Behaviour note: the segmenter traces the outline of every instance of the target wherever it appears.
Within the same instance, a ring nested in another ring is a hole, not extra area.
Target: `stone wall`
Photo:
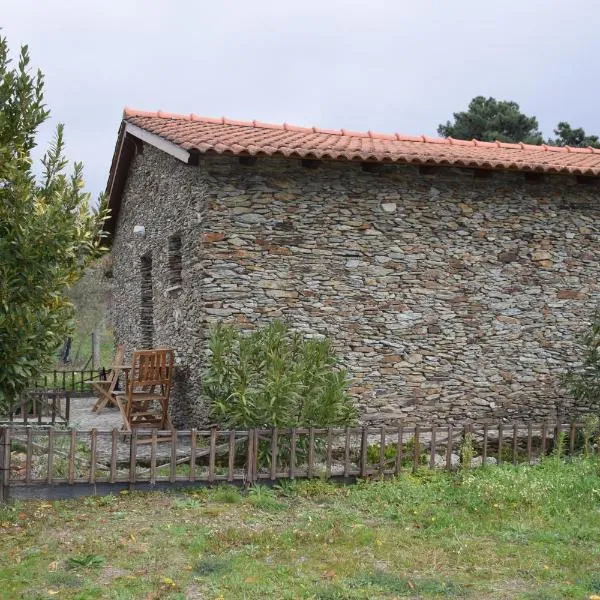
[[[198,258],[207,190],[195,167],[190,167],[145,144],[144,151],[133,159],[124,192],[112,248],[113,264],[113,322],[117,342],[125,342],[128,357],[133,349],[143,349],[145,345],[140,325],[141,315],[141,264],[143,256],[152,258],[153,347],[171,347],[175,349],[177,367],[171,405],[174,424],[180,426],[199,423],[203,414],[197,400],[200,394],[198,358],[204,349],[202,320],[199,315],[202,305],[200,279],[195,268]],[[169,236],[181,232],[183,265],[181,286],[172,286],[169,277]],[[145,237],[134,236],[133,229],[137,224],[145,227]]]
[[[139,342],[139,257],[151,251],[154,271],[155,343],[174,346],[181,364],[174,400],[177,425],[202,423],[207,409],[197,402],[207,323],[220,319],[247,327],[279,317],[309,335],[329,335],[353,378],[352,390],[364,422],[424,421],[440,423],[510,419],[536,419],[581,413],[557,386],[557,375],[577,360],[573,339],[584,329],[597,305],[599,286],[598,188],[564,175],[529,181],[521,173],[485,173],[443,168],[432,174],[421,174],[416,167],[391,165],[366,171],[357,163],[322,162],[318,169],[308,168],[296,160],[259,159],[249,167],[230,157],[202,157],[198,167],[187,166],[149,146],[132,163],[114,242],[116,335],[131,347]],[[181,231],[183,242],[183,289],[169,290],[167,256],[168,236]],[[145,239],[133,238],[131,231],[136,223],[147,227]]]

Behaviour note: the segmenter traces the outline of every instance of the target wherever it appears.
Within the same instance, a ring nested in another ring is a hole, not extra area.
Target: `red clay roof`
[[[495,142],[469,141],[433,137],[323,129],[315,127],[303,127],[287,124],[271,124],[254,121],[240,121],[223,118],[216,118],[134,110],[126,108],[123,117],[125,121],[172,142],[185,150],[220,154],[282,156],[296,158],[391,162],[415,164],[558,173],[600,176],[600,149],[577,148]]]

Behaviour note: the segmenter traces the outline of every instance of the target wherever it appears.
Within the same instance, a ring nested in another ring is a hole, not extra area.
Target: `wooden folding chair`
[[[172,427],[168,415],[168,406],[172,384],[174,353],[172,349],[155,349],[134,352],[132,356],[131,369],[128,379],[126,393],[115,398],[122,413],[125,431],[130,431],[134,428],[156,428],[164,430]]]
[[[113,394],[119,378],[123,364],[125,351],[123,343],[117,346],[112,367],[107,376],[106,380],[100,380],[86,381],[85,383],[90,384],[99,397],[91,409],[99,415],[108,403],[117,405],[116,400]]]

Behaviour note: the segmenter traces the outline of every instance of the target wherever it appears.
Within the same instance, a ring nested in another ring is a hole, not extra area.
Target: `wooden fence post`
[[[413,451],[413,466],[412,470],[414,474],[417,472],[419,467],[420,449],[420,427],[418,423],[416,423],[414,431],[414,435],[413,442],[414,440]]]
[[[360,459],[359,475],[361,478],[367,476],[367,465],[368,443],[368,426],[363,426],[361,436]]]
[[[8,502],[9,496],[10,472],[10,462],[11,458],[10,445],[10,431],[8,427],[0,427],[0,504]]]
[[[250,485],[254,483],[254,470],[253,465],[254,451],[253,446],[255,439],[254,433],[254,429],[247,429],[247,449],[246,482]]]

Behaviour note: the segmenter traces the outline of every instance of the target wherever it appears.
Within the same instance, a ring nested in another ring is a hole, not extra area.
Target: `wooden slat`
[[[152,429],[151,445],[151,449],[150,472],[150,482],[153,486],[156,482],[156,473],[157,451],[157,440],[158,436],[157,429]]]
[[[9,498],[10,475],[11,455],[11,430],[7,427],[0,427],[0,503],[7,502]]]
[[[417,472],[419,465],[420,443],[420,428],[419,424],[415,424],[414,435],[413,442],[414,440],[413,453],[413,473]]]
[[[271,435],[271,462],[270,477],[273,482],[277,477],[278,446],[278,428],[273,428]]]
[[[344,454],[344,477],[348,477],[350,472],[350,428],[346,426],[345,431]]]
[[[249,429],[251,430],[247,430],[248,439],[247,440],[247,446],[246,469],[246,480],[248,484],[253,484],[253,473],[252,462],[254,454],[252,446],[254,442],[253,430]]]
[[[463,445],[466,442],[468,433],[469,433],[469,425],[465,424],[463,427],[462,440]],[[464,465],[462,461],[463,461],[463,453],[462,453],[459,448],[460,460],[460,467],[463,468],[471,468],[471,465]]]
[[[110,475],[109,479],[110,483],[114,483],[116,480],[116,473],[117,451],[117,442],[118,430],[115,428],[113,428],[111,434],[111,450],[110,471]]]
[[[235,445],[236,438],[236,434],[235,430],[230,430],[229,435],[228,460],[228,481],[233,482],[235,474],[234,470],[235,468],[235,461],[236,443]]]
[[[367,464],[368,442],[368,427],[364,427],[362,430],[361,440],[360,459],[360,469],[359,471],[360,477],[365,477],[367,474]]]
[[[295,479],[296,473],[295,469],[296,465],[296,451],[297,435],[297,431],[294,427],[291,431],[290,450],[290,462],[289,469],[290,479]]]
[[[96,480],[97,449],[97,428],[92,428],[90,435],[90,455],[89,478],[89,483],[94,484]]]
[[[68,480],[69,484],[74,484],[74,476],[76,441],[77,432],[74,428],[71,432],[68,460]]]
[[[488,423],[484,424],[483,434],[482,457],[482,466],[486,466],[487,465],[488,443]]]
[[[313,470],[314,460],[314,439],[315,433],[313,427],[309,428],[308,454],[307,477],[312,478],[314,474]]]
[[[403,448],[403,426],[404,425],[400,424],[397,429],[396,457],[395,462],[395,474],[398,475],[402,472]]]
[[[211,431],[209,445],[209,472],[208,479],[210,483],[214,482],[215,478],[216,452],[216,445],[217,431],[215,427]]]
[[[429,465],[432,470],[435,466],[436,446],[436,430],[437,430],[436,426],[432,426],[431,436],[430,459]]]
[[[503,438],[503,425],[501,422],[498,427],[498,450],[497,461],[498,465],[502,465],[502,460]]]
[[[47,467],[47,483],[52,485],[53,474],[54,454],[54,450],[55,432],[54,428],[50,428],[48,432],[48,444]]]
[[[197,442],[197,431],[194,427],[190,432],[190,462],[189,481],[195,481],[196,477],[197,468],[196,464]]]
[[[332,457],[332,430],[333,429],[329,428],[327,433],[326,460],[326,478],[329,479],[331,475]]]
[[[130,455],[129,478],[129,483],[133,485],[136,481],[137,451],[137,445],[138,431],[136,427],[130,434]]]
[[[25,477],[25,481],[28,485],[32,480],[32,467],[33,447],[32,430],[30,426],[28,426],[26,436],[27,434],[26,443],[26,454]]]
[[[178,437],[178,433],[176,429],[171,429],[171,450],[170,465],[170,469],[169,482],[174,483],[177,477],[176,473],[177,463],[177,451]]]
[[[382,476],[385,472],[386,468],[386,460],[385,455],[386,447],[386,430],[385,426],[381,426],[380,431],[380,441],[379,464],[379,471]]]
[[[542,436],[541,443],[541,453],[543,457],[546,453],[547,423],[546,421],[543,421],[542,425],[542,429],[541,436]]]
[[[253,471],[253,481],[257,481],[258,463],[259,439],[259,433],[258,429],[254,429],[253,432],[254,434],[253,453],[252,467]]]

